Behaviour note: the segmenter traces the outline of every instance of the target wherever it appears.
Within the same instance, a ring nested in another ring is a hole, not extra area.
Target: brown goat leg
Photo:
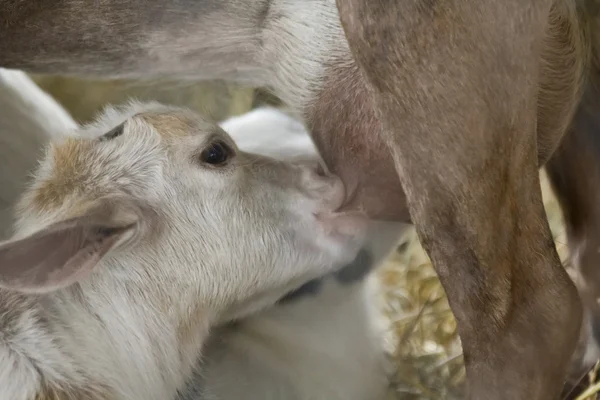
[[[578,378],[593,364],[593,358],[585,357],[589,347],[592,352],[600,341],[600,171],[600,115],[597,110],[600,106],[600,93],[595,86],[589,85],[567,135],[546,166],[547,173],[553,189],[562,209],[572,262],[576,270],[581,298],[589,318],[590,326],[584,325],[579,350],[572,369],[573,380]],[[587,336],[589,330],[592,335]]]
[[[545,215],[539,186],[536,125],[537,103],[538,60],[550,5],[549,1],[408,1],[337,0],[341,18],[352,53],[370,84],[372,95],[394,154],[398,171],[407,196],[409,209],[421,240],[439,275],[458,323],[471,399],[553,399],[560,393],[569,361],[577,340],[581,318],[581,306],[576,289],[560,264]]]

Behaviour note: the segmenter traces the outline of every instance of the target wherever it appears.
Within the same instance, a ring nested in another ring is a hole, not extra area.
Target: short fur
[[[367,242],[353,261],[335,273],[312,280],[281,298],[278,305],[216,329],[210,335],[204,358],[199,360],[193,376],[181,392],[181,398],[197,400],[218,392],[220,400],[241,397],[235,394],[227,396],[223,391],[243,391],[245,398],[278,399],[283,391],[288,398],[336,400],[352,400],[379,399],[388,384],[382,345],[382,333],[384,327],[380,325],[378,308],[375,304],[377,281],[368,277],[394,246],[405,224],[373,222],[369,228]],[[261,108],[225,121],[220,124],[232,137],[240,149],[279,159],[302,162],[317,162],[319,158],[308,133],[302,123],[278,110],[270,108]],[[15,138],[30,140],[42,148],[51,137],[56,137],[61,124],[65,131],[76,125],[65,110],[42,91],[25,75],[18,71],[0,70],[0,99],[6,96],[28,99],[27,103],[7,101],[3,121],[13,127],[3,138],[8,141]],[[81,396],[81,392],[51,387],[39,392],[58,399]],[[21,153],[9,152],[3,155],[4,163],[13,159],[36,160],[38,152]],[[44,121],[52,111],[65,118]],[[239,380],[251,377],[253,390]],[[29,120],[41,122],[32,129]],[[17,115],[23,120],[17,123],[11,120]],[[3,90],[5,85],[14,90]],[[121,124],[110,132],[125,126]]]
[[[278,400],[284,398],[288,400],[380,400],[388,387],[388,371],[383,351],[385,326],[377,302],[377,280],[368,273],[377,267],[395,247],[406,224],[371,222],[367,235],[367,242],[353,263],[330,275],[310,281],[320,283],[311,291],[296,291],[283,302],[257,314],[224,326],[213,334],[207,347],[206,356],[180,400],[198,400],[198,393],[210,393],[220,400]],[[318,160],[318,154],[303,125],[279,111],[267,108],[255,110],[241,116],[231,118],[221,124],[232,136],[241,148],[280,159],[293,160]]]
[[[218,169],[201,165],[197,155],[216,138],[236,147],[221,129],[188,111],[155,104],[133,104],[122,109],[108,109],[98,121],[82,129],[77,138],[61,138],[54,141],[37,172],[34,182],[21,201],[16,235],[0,248],[0,398],[19,400],[42,399],[172,399],[191,374],[210,327],[257,311],[273,302],[298,285],[353,260],[362,242],[364,219],[359,215],[331,214],[340,203],[343,193],[336,178],[322,176],[311,167],[293,165],[238,151],[228,168]],[[168,133],[171,118],[189,121],[187,135]],[[124,134],[105,142],[97,139],[125,120]],[[162,122],[158,128],[144,120],[146,115],[157,116]],[[52,203],[37,194],[52,186]],[[84,251],[68,257],[79,245]],[[322,222],[315,221],[313,214],[319,215]]]

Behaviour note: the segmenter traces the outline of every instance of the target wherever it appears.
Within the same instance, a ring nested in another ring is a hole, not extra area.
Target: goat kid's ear
[[[88,274],[109,251],[134,234],[137,224],[133,223],[121,225],[92,221],[88,218],[81,217],[53,224],[22,239],[10,241],[0,244],[0,287],[27,293],[45,293],[64,288],[78,281]]]

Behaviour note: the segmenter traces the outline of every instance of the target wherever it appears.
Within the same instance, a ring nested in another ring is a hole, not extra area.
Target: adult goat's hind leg
[[[562,209],[572,262],[578,276],[579,288],[583,303],[589,318],[584,325],[579,350],[573,366],[573,379],[577,379],[595,362],[599,355],[600,331],[600,246],[600,117],[597,111],[600,106],[600,93],[595,85],[589,85],[567,135],[546,166],[550,182]]]
[[[371,92],[395,155],[396,165],[408,198],[409,208],[420,238],[439,275],[458,323],[472,399],[552,399],[560,393],[568,362],[576,344],[581,318],[581,306],[576,289],[560,263],[545,215],[539,182],[536,125],[539,58],[551,1],[534,2],[477,0],[424,2],[416,0],[403,1],[337,0],[342,22],[352,51],[370,84]]]
[[[586,57],[588,72],[583,95],[567,134],[546,166],[548,176],[563,213],[571,259],[586,313],[580,344],[572,366],[572,379],[577,379],[596,362],[600,355],[600,201],[600,117],[598,111],[600,107],[600,69],[598,54],[600,54],[600,21],[591,3],[585,2],[579,11],[580,29],[585,35],[591,56]]]

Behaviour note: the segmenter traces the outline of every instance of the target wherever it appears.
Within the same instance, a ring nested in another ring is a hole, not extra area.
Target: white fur
[[[293,0],[278,0],[271,3],[261,36],[263,45],[258,57],[263,63],[263,71],[268,71],[260,83],[269,85],[278,89],[277,94],[287,104],[296,110],[303,110],[311,104],[316,96],[315,89],[322,87],[327,74],[325,61],[339,59],[349,54],[348,46],[339,19],[338,11],[334,1],[314,0],[303,1]]]
[[[227,136],[199,117],[187,111],[155,104],[133,104],[121,110],[109,108],[97,122],[81,130],[82,140],[93,140],[123,121],[127,121],[124,135],[113,140],[94,144],[92,150],[74,156],[83,159],[84,190],[65,195],[62,206],[44,211],[34,209],[33,191],[26,194],[22,203],[16,238],[23,238],[51,223],[68,217],[71,210],[86,207],[87,202],[104,202],[107,197],[118,206],[124,200],[123,218],[133,218],[128,206],[138,209],[139,229],[133,239],[117,248],[101,261],[92,274],[72,287],[45,295],[43,303],[29,295],[13,295],[20,314],[1,323],[12,323],[10,341],[1,339],[7,332],[0,333],[0,399],[27,400],[44,379],[56,386],[106,386],[116,398],[149,400],[171,398],[189,375],[211,326],[258,310],[272,303],[294,287],[352,260],[363,241],[357,224],[351,233],[346,226],[338,229],[340,218],[326,215],[344,198],[337,179],[320,177],[309,167],[294,166],[240,152],[226,170],[216,170],[199,165],[197,158],[211,134],[228,141]],[[185,115],[192,122],[194,135],[166,139],[151,125],[135,115],[148,112]],[[38,171],[33,187],[34,192],[55,174],[54,159],[55,150],[51,149]],[[190,337],[177,337],[178,326],[192,323]],[[314,213],[324,213],[325,225],[314,219]],[[49,321],[46,327],[31,311]]]
[[[207,350],[208,357],[191,386],[194,390],[204,392],[204,398],[208,399],[211,392],[218,400],[255,399],[330,399],[361,400],[378,398],[386,386],[378,313],[374,303],[373,291],[376,282],[372,279],[345,286],[329,276],[317,295],[305,297],[287,304],[277,305],[243,320],[240,325],[220,329],[213,334]],[[252,111],[240,117],[231,118],[221,124],[231,135],[241,149],[285,160],[318,160],[316,150],[303,125],[296,120],[275,109],[264,108]],[[38,132],[54,136],[58,132],[71,129],[75,124],[65,111],[50,99],[21,72],[0,70],[0,75],[7,80],[18,78],[23,84],[17,91],[17,95],[32,98],[25,108],[15,101],[6,103],[19,108],[20,118],[48,118],[48,110],[61,116],[56,122],[64,125],[53,131],[42,123],[35,129],[13,129],[11,133],[38,136]],[[403,225],[392,223],[371,223],[367,246],[378,263],[387,255],[396,242]],[[24,370],[6,377],[0,376],[0,383],[19,376],[23,381],[13,381],[16,388],[24,388],[28,379]],[[123,318],[134,321],[138,318],[132,314],[124,314]],[[147,384],[157,378],[151,374],[146,377]],[[20,156],[30,156],[33,152],[24,152]],[[0,86],[0,98],[6,93]],[[10,121],[10,113],[3,121]],[[30,375],[35,376],[35,371],[29,370]],[[190,392],[186,398],[194,398]],[[140,379],[132,375],[129,379]]]
[[[297,111],[304,113],[311,107],[328,74],[327,65],[335,62],[338,68],[351,60],[349,48],[341,25],[335,0],[254,0],[224,1],[212,0],[204,3],[219,3],[210,13],[197,16],[190,15],[181,18],[181,29],[174,30],[170,25],[158,26],[144,33],[141,48],[151,62],[143,61],[143,67],[134,67],[131,74],[115,70],[110,72],[122,77],[144,75],[149,76],[176,75],[180,78],[206,79],[225,79],[253,86],[268,86],[274,88],[281,99]],[[99,73],[109,72],[94,68]],[[188,5],[192,10],[197,5]]]
[[[246,319],[231,327],[226,327],[214,334],[208,348],[202,370],[183,399],[194,399],[198,393],[209,394],[220,400],[358,400],[381,399],[387,387],[387,372],[383,355],[382,320],[375,302],[376,281],[375,277],[351,284],[341,284],[332,277],[327,277],[317,294],[305,296],[289,303],[277,305]],[[275,109],[262,108],[225,121],[220,125],[246,150],[281,159],[319,159],[316,149],[303,125],[296,120]],[[395,223],[371,222],[366,247],[373,256],[375,265],[380,264],[397,243],[400,234],[407,225]]]

